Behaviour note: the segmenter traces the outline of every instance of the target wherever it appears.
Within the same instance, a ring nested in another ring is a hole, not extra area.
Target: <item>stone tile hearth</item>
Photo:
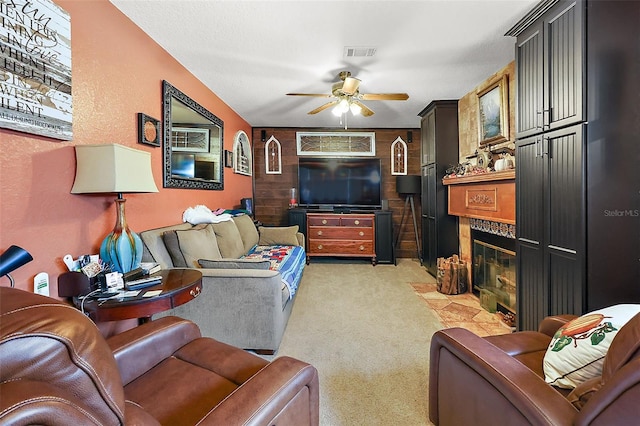
[[[500,314],[493,314],[487,311],[480,306],[479,299],[471,293],[467,293],[458,295],[446,295],[438,292],[436,288],[436,283],[412,283],[411,285],[418,296],[426,302],[429,307],[433,309],[438,316],[444,328],[457,327],[465,328],[480,336],[484,336],[500,334],[507,334],[511,332],[511,328],[502,321]]]

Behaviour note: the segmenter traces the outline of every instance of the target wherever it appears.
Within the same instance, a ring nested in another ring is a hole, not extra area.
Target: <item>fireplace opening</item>
[[[516,309],[516,264],[515,239],[476,230],[472,230],[472,247],[473,269],[472,275],[473,285],[473,291],[480,299],[482,306],[490,312],[498,312],[505,315],[505,322],[509,324],[515,321]]]

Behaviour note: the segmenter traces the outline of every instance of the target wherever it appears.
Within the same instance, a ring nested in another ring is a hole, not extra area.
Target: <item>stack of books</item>
[[[145,275],[149,275],[157,272],[161,270],[161,266],[159,263],[153,262],[143,262],[139,265]]]

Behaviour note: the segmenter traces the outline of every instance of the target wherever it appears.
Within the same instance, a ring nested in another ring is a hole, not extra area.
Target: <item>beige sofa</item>
[[[172,315],[188,319],[196,323],[204,336],[211,337],[231,345],[265,354],[273,354],[278,349],[295,299],[295,289],[299,283],[305,263],[304,236],[298,232],[298,227],[256,227],[249,216],[243,215],[221,223],[194,225],[184,223],[143,231],[140,236],[144,244],[143,262],[159,262],[163,269],[178,267],[198,268],[203,274],[203,288],[200,296],[188,303],[154,316],[154,319],[163,316]],[[292,253],[288,255],[288,263],[294,263],[297,271],[292,287],[284,282],[282,273],[275,269],[279,267],[277,260],[256,259],[252,254],[256,246],[262,249],[277,245],[282,250],[295,251],[295,260]]]

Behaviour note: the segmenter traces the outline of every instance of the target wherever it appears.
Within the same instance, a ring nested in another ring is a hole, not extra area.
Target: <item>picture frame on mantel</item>
[[[509,140],[509,121],[508,88],[508,78],[506,74],[491,80],[487,85],[477,90],[478,104],[478,120],[479,146],[482,147],[504,142]]]

